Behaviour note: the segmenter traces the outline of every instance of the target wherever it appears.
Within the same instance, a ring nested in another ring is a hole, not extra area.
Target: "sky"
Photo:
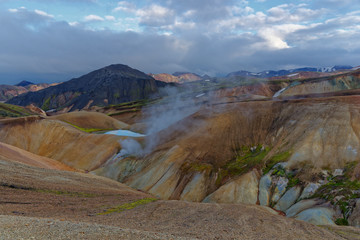
[[[0,0],[0,84],[14,84],[20,81],[47,82],[65,81],[105,66],[117,63],[125,64],[147,73],[170,73],[182,71],[219,76],[235,71],[244,70],[255,71],[287,69],[307,66],[322,67],[338,65],[360,66],[360,0],[296,0],[292,1],[274,0],[139,0],[132,1],[94,0]]]

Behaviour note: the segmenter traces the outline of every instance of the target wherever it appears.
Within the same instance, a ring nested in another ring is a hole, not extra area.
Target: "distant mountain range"
[[[65,111],[70,111],[78,109],[86,109],[92,106],[106,106],[110,104],[116,104],[133,101],[141,99],[145,99],[158,92],[158,88],[166,86],[167,83],[155,80],[154,78],[140,71],[121,64],[115,64],[94,71],[80,77],[72,79],[61,84],[54,86],[35,92],[29,92],[13,98],[8,101],[8,103],[23,106],[33,104],[45,110],[57,109],[55,110],[65,109]]]
[[[27,106],[32,104],[45,110],[57,110],[72,111],[78,109],[88,109],[93,106],[102,106],[146,99],[158,92],[158,88],[162,87],[175,83],[182,83],[210,79],[207,75],[201,76],[194,73],[184,72],[176,72],[172,74],[146,74],[123,64],[115,64],[99,69],[77,78],[58,84],[34,84],[28,81],[22,81],[14,86],[10,85],[0,85],[0,101],[8,101],[8,103],[23,106]],[[285,79],[294,79],[309,78],[327,76],[344,71],[356,69],[350,66],[333,66],[335,67],[319,68],[310,67],[276,71],[270,70],[256,73],[247,71],[240,71],[229,73],[227,77],[232,77],[237,76],[251,78]]]
[[[339,71],[344,70],[350,70],[354,68],[351,66],[335,66],[333,67],[325,67],[321,68],[309,67],[293,69],[285,70],[280,70],[276,71],[272,70],[264,71],[256,73],[242,70],[240,71],[233,72],[228,74],[227,77],[239,76],[244,77],[264,78],[268,78],[279,77],[289,75],[302,72],[311,72],[326,73],[330,73]],[[293,76],[288,76],[291,77]]]
[[[29,92],[34,92],[53,86],[54,86],[60,83],[58,83],[46,84],[48,83],[35,84],[31,82],[27,81],[23,81],[15,85],[0,85],[0,101],[6,101],[21,94],[23,94]]]

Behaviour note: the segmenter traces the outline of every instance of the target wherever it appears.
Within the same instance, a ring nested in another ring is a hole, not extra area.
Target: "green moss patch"
[[[130,203],[126,203],[116,207],[112,208],[109,209],[101,213],[98,213],[98,215],[104,215],[112,213],[121,212],[126,210],[130,210],[138,206],[147,204],[159,200],[155,198],[144,198]]]
[[[282,162],[286,162],[289,158],[291,156],[291,152],[290,151],[286,151],[277,154],[273,156],[268,160],[266,162],[264,170],[263,168],[263,173],[266,174],[272,169],[275,164]]]
[[[30,111],[27,110],[19,106],[14,105],[10,104],[0,103],[0,117],[20,117],[27,116],[31,115]]]
[[[347,219],[343,218],[339,218],[335,220],[335,222],[337,225],[348,226],[349,224]]]
[[[143,100],[134,101],[128,102],[117,104],[112,104],[105,107],[103,108],[106,109],[114,108],[118,110],[129,108],[140,107],[142,107],[154,102],[154,100],[143,99]]]
[[[5,183],[0,183],[0,186],[14,189],[30,191],[41,193],[53,194],[58,195],[65,195],[73,197],[92,197],[103,196],[98,194],[79,192],[73,192],[58,190],[40,189],[39,189],[17,185]]]
[[[56,95],[52,95],[52,96],[47,98],[43,100],[43,105],[42,103],[41,110],[42,108],[45,112],[46,111],[50,109],[51,100],[55,99]]]
[[[113,116],[120,115],[126,113],[131,113],[140,111],[142,109],[134,108],[132,109],[128,109],[117,111],[118,112],[108,114],[108,116]]]
[[[287,190],[293,187],[298,185],[303,184],[300,179],[299,179],[295,173],[296,172],[288,172],[280,165],[279,165],[275,168],[274,168],[271,174],[273,176],[275,176],[284,177],[288,179],[288,183],[286,187]]]
[[[225,167],[225,168],[229,173],[231,175],[240,175],[247,172],[253,168],[258,166],[262,164],[265,157],[268,153],[270,149],[269,147],[264,147],[261,145],[252,148],[245,146],[241,148],[241,149],[237,151],[237,155],[234,161],[229,162]]]
[[[213,166],[211,164],[198,162],[185,162],[182,166],[181,168],[182,172],[186,173],[193,172],[203,172],[205,171],[210,172],[213,168]]]
[[[67,121],[63,121],[65,122],[76,128],[81,131],[89,133],[104,131],[110,131],[115,129],[107,129],[91,128],[84,128],[71,123]]]
[[[92,193],[76,192],[72,192],[56,190],[39,189],[35,189],[34,191],[42,193],[46,193],[58,195],[64,195],[74,197],[93,197],[100,196]]]
[[[134,101],[117,104],[112,104],[105,107],[104,108],[105,110],[109,110],[116,111],[108,114],[110,116],[122,115],[120,114],[136,112],[141,111],[142,107],[146,106],[155,102],[156,100],[143,99],[143,100]]]

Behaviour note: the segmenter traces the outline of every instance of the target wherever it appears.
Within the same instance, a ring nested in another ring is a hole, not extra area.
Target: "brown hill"
[[[77,126],[82,129],[103,130],[125,129],[129,128],[129,125],[119,121],[102,113],[94,112],[82,111],[74,112],[56,115],[49,118],[51,119],[55,119],[63,121],[71,124]]]
[[[148,74],[151,76],[155,79],[159,81],[170,83],[180,83],[180,79],[177,77],[170,74],[162,73],[160,74]]]
[[[204,79],[202,77],[196,74],[192,73],[174,73],[173,75],[165,73],[160,73],[162,74],[148,74],[151,76],[156,80],[168,83],[180,83],[196,81]]]
[[[6,143],[25,150],[35,154],[57,160],[71,167],[84,170],[92,170],[104,163],[117,152],[120,148],[118,141],[120,137],[109,135],[90,134],[82,132],[69,124],[62,122],[58,120],[46,119],[38,117],[27,117],[23,118],[4,120],[0,121],[0,142]]]

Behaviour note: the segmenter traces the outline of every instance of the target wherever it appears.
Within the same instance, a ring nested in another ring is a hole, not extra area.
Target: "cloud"
[[[104,17],[106,18],[105,19],[109,21],[115,21],[116,19],[114,16],[108,15]]]
[[[274,27],[268,27],[259,30],[259,36],[261,36],[265,41],[265,48],[277,50],[278,49],[282,49],[291,48],[285,40],[288,35],[302,29],[308,28],[302,25],[292,24],[281,24],[283,25],[278,25]],[[263,43],[257,43],[258,47],[263,45]]]
[[[284,4],[271,8],[267,11],[269,15],[268,16],[268,21],[271,23],[284,22],[299,22],[312,20],[316,18],[321,17],[327,11],[324,9],[319,9],[315,10],[307,8],[304,7],[307,5],[299,4],[301,5],[288,4]]]
[[[104,18],[101,17],[96,15],[90,14],[92,15],[85,16],[84,19],[85,22],[98,21],[104,21]]]
[[[39,15],[50,18],[54,18],[54,16],[47,13],[43,11],[35,9],[34,12]]]
[[[142,9],[140,9],[136,11],[136,15],[140,17],[140,24],[154,27],[168,25],[173,24],[175,20],[175,15],[174,11],[165,7],[155,4],[154,4]]]
[[[120,11],[121,11],[133,13],[136,11],[136,5],[130,2],[126,1],[120,1],[119,3],[118,1],[118,6],[112,10],[115,12]]]
[[[312,2],[307,1],[308,5],[300,4],[291,4],[273,5],[267,9],[260,11],[247,1],[219,0],[188,0],[178,1],[160,0],[155,2],[150,0],[137,5],[129,1],[122,1],[110,7],[108,13],[100,12],[67,22],[58,20],[49,13],[23,8],[14,8],[0,12],[0,32],[6,33],[0,39],[0,79],[6,78],[15,82],[30,77],[34,80],[55,81],[48,76],[55,76],[62,81],[113,63],[124,63],[145,72],[159,73],[164,72],[187,71],[210,75],[223,74],[242,69],[254,71],[292,67],[315,66],[329,66],[337,64],[359,65],[360,53],[360,11],[351,11],[341,12],[323,5],[317,9]],[[98,28],[112,25],[106,30]]]

